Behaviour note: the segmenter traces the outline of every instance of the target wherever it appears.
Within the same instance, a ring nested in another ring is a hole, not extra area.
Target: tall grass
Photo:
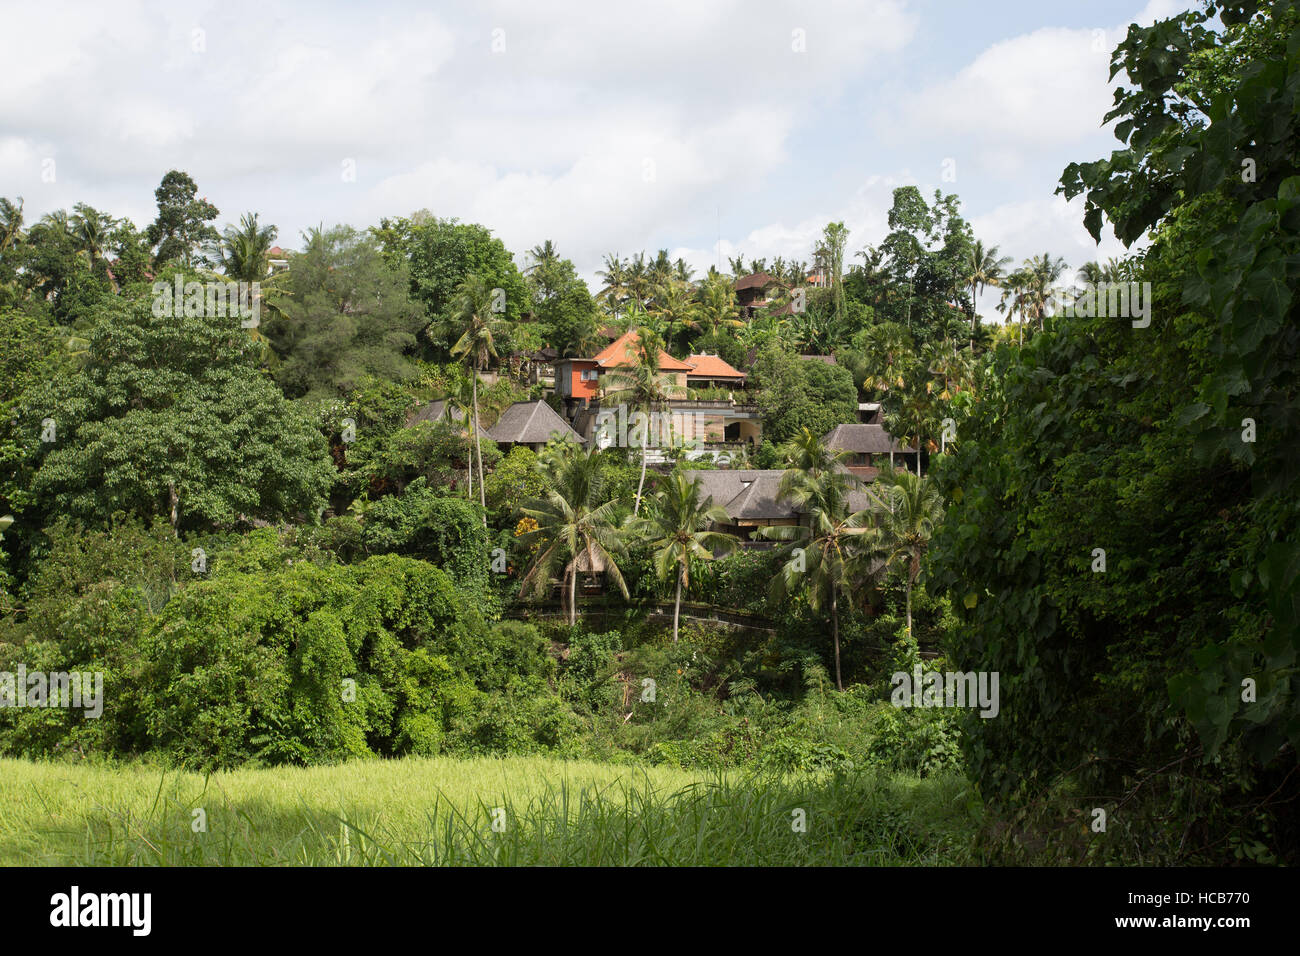
[[[332,767],[249,769],[205,776],[139,765],[79,766],[0,760],[0,864],[137,865],[918,865],[966,863],[977,819],[965,781],[881,776],[797,778],[703,776],[661,767],[636,768],[523,757],[461,760],[446,758],[356,762]]]

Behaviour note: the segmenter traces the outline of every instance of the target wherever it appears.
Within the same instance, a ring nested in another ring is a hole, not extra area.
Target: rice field
[[[630,767],[536,757],[496,759],[414,758],[319,767],[243,769],[204,776],[142,764],[96,765],[0,760],[0,865],[934,865],[967,863],[979,812],[965,781],[957,777],[925,779],[879,775],[786,778],[703,775],[664,767]]]

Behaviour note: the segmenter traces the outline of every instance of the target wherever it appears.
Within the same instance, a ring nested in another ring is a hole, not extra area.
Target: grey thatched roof
[[[833,451],[846,451],[854,453],[912,453],[916,451],[916,447],[904,447],[879,424],[859,424],[839,424],[823,437],[822,441],[826,448]]]
[[[701,488],[700,498],[703,503],[718,505],[734,520],[771,520],[795,518],[802,511],[787,500],[777,496],[784,472],[781,468],[764,470],[693,470],[684,472],[688,481],[700,478]],[[875,499],[863,490],[854,489],[849,492],[848,507],[850,512],[862,511],[875,503]]]
[[[498,421],[488,432],[489,436],[498,443],[529,444],[544,444],[554,436],[582,443],[586,441],[575,432],[570,425],[544,401],[517,402],[505,410]]]
[[[453,422],[461,426],[460,431],[464,431],[465,414],[461,410],[450,405],[446,398],[429,402],[408,414],[406,421],[408,427],[422,423],[435,423],[441,421]],[[480,438],[488,438],[490,433],[479,425],[478,434]]]

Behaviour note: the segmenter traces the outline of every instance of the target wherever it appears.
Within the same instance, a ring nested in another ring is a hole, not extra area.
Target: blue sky
[[[938,0],[666,0],[663,4],[489,1],[460,4],[126,3],[108,5],[40,3],[4,13],[12,60],[0,77],[0,194],[25,198],[28,219],[81,200],[144,225],[154,217],[153,190],[166,169],[186,169],[229,224],[250,209],[280,228],[280,243],[292,248],[311,224],[345,222],[361,227],[418,209],[483,223],[500,235],[521,262],[527,249],[549,238],[593,282],[603,254],[667,248],[701,270],[729,255],[807,257],[824,223],[841,219],[850,227],[849,254],[882,239],[893,187],[911,184],[958,193],[979,237],[1019,259],[1048,250],[1075,265],[1121,251],[1112,237],[1098,251],[1080,227],[1080,210],[1052,194],[1065,164],[1105,156],[1116,143],[1100,122],[1110,103],[1109,54],[1128,24],[1183,10],[1179,0],[972,3]]]

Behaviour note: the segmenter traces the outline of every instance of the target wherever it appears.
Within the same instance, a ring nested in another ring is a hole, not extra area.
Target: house
[[[685,361],[693,368],[686,376],[687,386],[696,388],[715,387],[743,388],[747,376],[733,367],[714,353],[690,354]]]
[[[408,413],[405,424],[409,427],[423,423],[435,423],[440,422],[455,423],[457,434],[464,434],[467,430],[465,424],[465,412],[451,404],[447,399],[440,399],[428,403]],[[479,424],[478,429],[479,438],[489,438],[488,432]]]
[[[548,346],[531,353],[519,353],[518,357],[528,384],[533,385],[539,384],[553,388],[555,384],[555,364],[559,358],[559,351]]]
[[[887,461],[890,467],[900,464],[910,470],[916,471],[918,451],[915,446],[904,447],[879,424],[839,424],[824,436],[822,441],[827,450],[848,453],[845,463],[851,473],[864,480],[871,480],[877,475],[881,467]]]
[[[780,281],[766,272],[757,272],[736,279],[733,285],[736,295],[737,306],[742,318],[751,319],[758,313],[766,311],[768,307],[768,290],[781,287]]]
[[[878,402],[858,403],[858,423],[863,424],[882,424],[882,404]]]
[[[291,253],[287,252],[277,245],[268,250],[267,254],[268,268],[268,275],[274,274],[286,270],[289,266],[289,257]]]
[[[505,410],[495,425],[486,434],[506,450],[511,446],[524,445],[535,451],[540,451],[553,437],[584,443],[585,439],[576,433],[565,420],[544,401],[517,402]]]
[[[555,390],[565,401],[566,414],[571,419],[576,418],[579,412],[600,398],[602,393],[602,376],[609,372],[636,364],[639,345],[639,330],[631,329],[624,333],[591,358],[566,358],[555,361]],[[693,367],[674,358],[661,349],[658,355],[660,373],[665,386],[686,389],[686,374],[693,371]]]
[[[774,526],[797,526],[803,522],[805,512],[778,494],[785,471],[781,469],[763,470],[695,470],[683,472],[688,481],[699,479],[701,483],[700,499],[703,504],[720,506],[728,515],[728,523],[714,529],[739,537],[743,545],[751,547],[770,547],[775,545],[764,538],[754,538],[755,529]],[[849,492],[848,506],[851,512],[866,509],[874,503],[872,497],[859,488]]]

